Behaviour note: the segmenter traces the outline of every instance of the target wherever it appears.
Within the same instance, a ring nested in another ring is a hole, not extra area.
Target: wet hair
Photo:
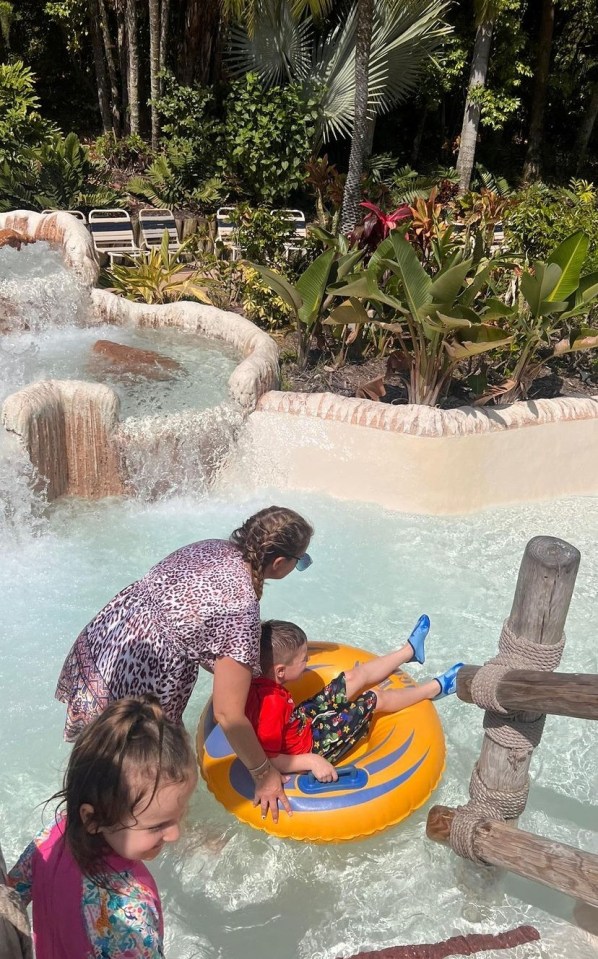
[[[286,621],[270,620],[261,623],[260,652],[260,664],[263,675],[268,673],[274,665],[281,664],[288,665],[303,646],[307,644],[307,637],[304,631],[297,625]]]
[[[136,814],[147,808],[162,785],[186,782],[193,773],[196,761],[189,738],[183,726],[175,724],[167,719],[156,697],[147,694],[113,702],[79,734],[73,747],[63,781],[63,789],[52,797],[66,806],[66,840],[74,858],[84,873],[101,881],[104,869],[104,858],[110,851],[101,834],[96,832],[90,833],[81,818],[80,808],[85,802],[93,807],[93,829],[126,827],[137,820]]]
[[[257,598],[261,598],[263,592],[264,572],[269,563],[281,556],[289,558],[301,556],[306,550],[313,534],[313,529],[309,523],[293,510],[282,507],[272,506],[258,512],[247,519],[243,525],[231,534],[230,541],[240,549],[244,560],[250,564],[253,584]]]

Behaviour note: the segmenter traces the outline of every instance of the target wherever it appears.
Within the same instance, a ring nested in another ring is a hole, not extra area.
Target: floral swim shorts
[[[310,720],[313,739],[312,751],[322,756],[335,765],[369,730],[377,700],[376,694],[372,689],[361,694],[352,702],[347,702],[345,676],[343,671],[313,697],[297,704],[290,719],[297,719],[304,724]]]

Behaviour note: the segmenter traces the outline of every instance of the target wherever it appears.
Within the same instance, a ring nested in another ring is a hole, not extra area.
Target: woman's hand
[[[279,803],[284,808],[288,815],[292,817],[292,810],[284,789],[284,782],[288,781],[288,777],[282,777],[276,768],[269,763],[266,773],[258,779],[255,784],[254,806],[261,805],[261,819],[266,819],[270,810],[273,822],[277,824],[279,816]]]

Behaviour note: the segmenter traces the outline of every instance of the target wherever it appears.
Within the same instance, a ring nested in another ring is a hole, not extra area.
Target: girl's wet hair
[[[253,515],[239,528],[232,533],[230,541],[240,549],[244,560],[250,564],[254,588],[258,599],[262,597],[265,568],[275,559],[280,556],[288,558],[299,557],[306,551],[314,531],[309,523],[295,511],[283,507],[271,506]]]
[[[263,675],[269,672],[274,665],[281,664],[288,665],[294,658],[297,653],[307,642],[307,637],[304,631],[297,625],[286,621],[270,620],[261,623],[260,654],[260,664]]]
[[[52,799],[59,798],[66,807],[67,822],[65,834],[71,853],[84,873],[91,876],[102,875],[104,856],[111,851],[96,829],[126,827],[150,804],[160,785],[186,782],[193,773],[196,761],[189,738],[183,726],[175,724],[166,718],[156,697],[147,694],[113,702],[79,734],[73,747],[61,790]],[[95,832],[89,832],[82,820],[80,810],[83,803],[93,806],[92,826]]]

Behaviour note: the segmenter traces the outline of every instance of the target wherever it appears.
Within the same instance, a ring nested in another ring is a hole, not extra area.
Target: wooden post
[[[575,547],[555,537],[539,536],[528,541],[521,564],[508,625],[514,633],[538,644],[556,645],[561,639],[580,561],[580,553]],[[480,779],[489,791],[518,793],[527,782],[533,748],[511,749],[497,743],[486,732],[482,745],[478,768]],[[526,712],[518,714],[518,720],[530,722],[540,718],[542,712]]]
[[[474,836],[474,847],[476,855],[486,863],[501,867],[582,900],[598,907],[598,855],[585,852],[570,846],[528,833],[505,823],[489,820],[476,826]],[[456,811],[443,806],[435,806],[429,813],[426,832],[429,838],[442,843],[448,843],[452,820]]]
[[[502,707],[510,711],[532,709],[538,712],[594,720],[598,719],[598,674],[588,674],[553,673],[536,670],[513,670],[505,675],[497,684],[497,697]],[[457,674],[457,695],[464,702],[473,703],[471,691],[472,681],[481,667],[474,665],[466,665]]]

